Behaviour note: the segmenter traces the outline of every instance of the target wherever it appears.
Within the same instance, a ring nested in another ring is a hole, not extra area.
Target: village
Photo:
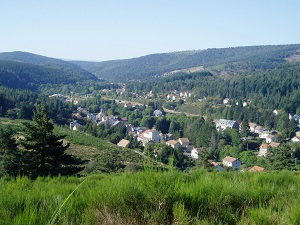
[[[127,139],[122,139],[116,144],[123,148],[127,148],[130,142],[128,137],[132,137],[144,147],[149,143],[164,143],[174,149],[180,149],[180,150],[184,156],[196,162],[199,158],[199,156],[204,149],[200,146],[194,146],[187,137],[174,138],[173,133],[163,133],[154,127],[152,128],[138,126],[134,126],[128,122],[126,117],[123,117],[105,114],[102,108],[98,114],[90,113],[86,108],[78,107],[77,112],[72,113],[72,118],[81,120],[83,119],[97,125],[103,124],[110,127],[125,126],[126,128]],[[250,135],[256,137],[260,140],[261,143],[258,149],[251,149],[257,157],[261,157],[265,158],[269,156],[269,149],[280,147],[281,142],[277,141],[276,135],[279,133],[274,130],[269,130],[253,122],[249,122],[248,125]],[[226,169],[257,171],[263,171],[265,168],[255,165],[250,168],[249,167],[245,168],[241,159],[228,155],[217,162],[212,160],[210,162],[211,166],[215,168],[219,171],[223,171]],[[242,121],[222,119],[216,119],[214,122],[217,132],[222,132],[227,129],[233,129],[241,132]],[[116,104],[129,110],[133,110],[138,111],[141,104],[133,104],[128,101],[114,99]],[[191,97],[191,93],[187,91],[185,92],[174,92],[174,94],[167,94],[167,101],[175,101],[176,96],[183,99]],[[70,129],[74,130],[80,130],[81,125],[76,119],[70,123]],[[300,142],[300,131],[297,131],[294,137],[287,141],[292,143],[296,143]],[[156,109],[153,113],[152,117],[163,117],[166,112]],[[299,115],[290,113],[288,119],[293,120],[299,124]],[[124,94],[124,89],[121,90],[117,89],[116,92],[120,95]],[[223,104],[227,105],[230,100],[231,99],[227,98],[223,100]],[[279,115],[281,111],[277,109],[273,111],[275,116]],[[243,102],[243,107],[247,107],[247,102]],[[156,149],[153,156],[157,157],[157,151]],[[148,96],[154,95],[150,91],[147,95]],[[296,164],[297,162],[298,158],[294,158]]]

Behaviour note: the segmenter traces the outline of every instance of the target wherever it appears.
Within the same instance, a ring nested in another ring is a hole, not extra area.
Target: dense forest
[[[285,62],[285,59],[294,54],[298,54],[297,50],[300,49],[300,45],[281,45],[279,46],[256,46],[203,50],[156,54],[149,55],[131,59],[107,61],[103,62],[87,62],[73,61],[72,63],[80,66],[84,69],[104,79],[111,80],[125,81],[136,80],[145,80],[154,79],[162,75],[166,72],[200,66],[204,66],[205,69],[226,64],[232,68],[241,69],[271,69]]]
[[[251,107],[266,111],[271,111],[277,108],[284,109],[287,113],[292,112],[293,113],[300,112],[300,100],[299,102],[300,93],[299,89],[300,85],[299,81],[300,75],[300,63],[288,63],[271,70],[258,70],[254,72],[250,71],[243,72],[230,78],[226,77],[214,76],[208,72],[199,72],[191,74],[181,74],[149,82],[137,82],[128,84],[127,87],[128,92],[146,93],[152,90],[158,97],[158,102],[162,93],[166,94],[171,93],[175,90],[180,91],[188,91],[192,93],[192,99],[213,98],[216,104],[221,104],[222,99],[227,98],[233,99],[233,106],[231,110],[235,109],[241,111],[243,110],[241,105],[242,101],[251,101]],[[241,103],[236,107],[236,102]],[[231,117],[227,119],[239,119]],[[213,110],[218,111],[215,107]],[[219,109],[223,109],[220,105]]]

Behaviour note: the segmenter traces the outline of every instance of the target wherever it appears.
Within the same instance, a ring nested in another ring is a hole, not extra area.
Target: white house
[[[261,144],[259,150],[258,156],[265,157],[267,156],[268,148],[268,144]]]
[[[147,144],[146,143],[151,141],[152,142],[157,143],[161,141],[161,137],[158,131],[154,129],[150,129],[148,130],[147,130],[140,134],[140,135],[137,139],[137,140],[142,142],[143,144]]]
[[[180,92],[180,97],[187,98],[187,97],[191,97],[191,93],[189,92],[183,91],[185,92]]]
[[[75,120],[72,122],[70,122],[70,129],[74,130],[78,130],[78,127],[82,126]]]
[[[197,160],[199,157],[199,152],[203,149],[199,148],[193,148],[191,151],[191,158],[195,160]]]
[[[223,104],[228,104],[230,100],[230,98],[227,98],[223,99]]]
[[[168,94],[167,96],[167,100],[170,100],[175,101],[176,100],[176,96],[173,94]]]
[[[260,133],[259,134],[259,138],[264,139],[265,139],[270,135],[270,131],[264,131]]]
[[[255,132],[255,128],[258,126],[256,125],[258,124],[254,123],[249,122],[249,131],[253,133]]]
[[[154,111],[153,114],[155,117],[159,117],[163,115],[162,111],[157,109],[157,110]]]
[[[238,169],[241,165],[242,164],[240,160],[239,159],[228,156],[226,156],[223,160],[223,165],[227,167],[230,167],[234,169]]]
[[[266,138],[266,143],[269,143],[274,142],[275,138],[275,136],[271,134],[269,134]]]
[[[273,112],[276,116],[280,114],[281,112],[282,111],[278,109],[274,109],[276,110],[273,110]]]
[[[296,136],[295,138],[294,136],[291,140],[292,142],[296,143],[300,142],[300,137]]]
[[[220,119],[216,121],[216,127],[218,131],[223,130],[227,129],[225,128],[235,129],[239,129],[239,123],[238,125],[237,121],[232,120]]]
[[[299,121],[300,120],[300,116],[296,114],[290,113],[289,114],[289,118],[290,120],[293,119],[296,121]]]

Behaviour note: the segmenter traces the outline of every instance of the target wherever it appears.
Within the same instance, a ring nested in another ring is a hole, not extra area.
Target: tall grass
[[[0,179],[0,224],[136,224],[250,224],[300,224],[299,174],[285,171],[276,173],[209,173],[202,170],[187,174],[175,171],[161,172],[154,172],[150,170],[142,172],[111,175],[96,175],[84,178],[85,182],[80,178],[74,177],[39,178],[33,181],[25,177],[18,177],[14,179],[5,177]]]

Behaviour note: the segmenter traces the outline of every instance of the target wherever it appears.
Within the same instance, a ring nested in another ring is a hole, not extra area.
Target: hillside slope
[[[0,61],[0,85],[12,88],[19,88],[23,89],[36,90],[39,85],[44,84],[65,84],[74,83],[80,81],[88,80],[88,78],[80,74],[73,71],[68,71],[68,69],[60,68],[62,69],[57,69],[51,68],[44,66],[29,64],[20,62],[6,61]]]
[[[0,53],[0,60],[5,61],[11,61],[21,63],[25,63],[40,66],[42,66],[49,69],[58,70],[56,71],[63,74],[66,76],[70,76],[71,78],[75,78],[79,80],[87,79],[92,80],[97,80],[96,76],[73,64],[59,59],[51,58],[26,52],[23,52],[18,51],[14,52],[6,52]]]
[[[221,65],[228,65],[244,69],[267,69],[274,68],[280,64],[286,62],[286,58],[295,55],[299,55],[300,44],[296,44],[294,45],[262,46],[238,47],[232,48],[212,49],[193,51],[188,51],[169,53],[153,54],[131,59],[107,61],[101,62],[91,62],[73,61],[73,63],[94,74],[104,79],[120,81],[137,80],[148,80],[162,75],[171,71],[203,66],[205,68]]]

